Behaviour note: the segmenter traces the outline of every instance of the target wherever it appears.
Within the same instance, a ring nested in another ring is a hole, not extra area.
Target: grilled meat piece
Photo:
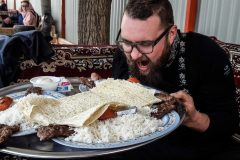
[[[42,95],[43,93],[43,91],[41,87],[29,87],[26,92],[25,95],[26,97],[28,94],[35,93],[39,95]]]
[[[43,126],[37,129],[37,135],[40,139],[40,141],[48,140],[55,137],[67,137],[74,133],[74,130],[70,130],[69,126],[65,125],[51,125],[51,124],[48,126]]]
[[[18,125],[10,126],[2,124],[0,124],[0,144],[4,143],[9,137],[16,132],[18,132],[20,128]]]
[[[82,84],[85,85],[90,88],[96,87],[95,86],[95,85],[94,81],[91,80],[85,77],[80,77],[79,81],[81,85]]]
[[[162,93],[157,93],[155,96],[158,98],[164,100],[161,102],[153,105],[153,109],[151,113],[151,116],[156,118],[158,119],[162,118],[165,114],[175,109],[177,101],[178,100],[174,97],[169,95],[169,94],[161,92]]]

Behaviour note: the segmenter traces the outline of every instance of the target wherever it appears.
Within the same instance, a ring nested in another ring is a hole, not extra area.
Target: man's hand
[[[207,130],[209,126],[210,122],[209,116],[204,113],[200,113],[200,112],[196,110],[193,99],[191,96],[183,91],[178,91],[180,92],[172,93],[171,96],[173,96],[181,101],[185,107],[186,112],[186,116],[182,124],[188,127],[198,131],[201,132],[203,132]]]
[[[100,75],[94,72],[92,73],[91,74],[91,80],[94,81],[102,79]]]

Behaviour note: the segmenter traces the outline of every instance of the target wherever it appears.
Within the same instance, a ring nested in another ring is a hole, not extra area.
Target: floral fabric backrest
[[[55,45],[54,48],[55,54],[52,58],[47,61],[37,64],[32,60],[24,60],[20,62],[20,69],[21,71],[17,81],[18,83],[20,82],[29,81],[32,77],[39,76],[50,75],[54,76],[75,77],[89,77],[92,72],[96,72],[100,74],[103,78],[112,77],[112,70],[113,54],[116,50],[116,46],[112,46],[108,45],[104,46],[86,46],[64,45]]]
[[[227,43],[217,40],[217,38],[213,37],[211,38],[216,41],[226,52],[228,54],[229,54],[230,61],[231,61],[234,72],[234,77],[236,88],[237,96],[237,100],[239,107],[239,112],[240,110],[240,45],[236,44]]]

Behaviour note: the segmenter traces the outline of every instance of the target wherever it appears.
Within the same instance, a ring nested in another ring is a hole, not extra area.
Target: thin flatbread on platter
[[[162,101],[154,96],[154,90],[144,88],[143,86],[122,80],[107,79],[103,81],[97,86],[89,91],[81,93],[71,96],[65,97],[58,99],[59,105],[47,105],[47,100],[45,105],[41,105],[34,103],[24,111],[29,119],[30,120],[44,126],[51,124],[59,124],[68,125],[74,127],[78,127],[87,126],[91,124],[99,118],[109,107],[109,106],[114,107],[132,106],[141,107],[150,105]]]
[[[106,97],[107,97],[113,101],[119,102],[121,103],[125,103],[131,106],[135,106],[140,107],[147,106],[162,101],[154,96],[156,90],[154,89],[148,89],[143,86],[142,85],[137,83],[133,83],[123,80],[117,80],[109,79],[99,83],[99,85],[90,90],[94,93]]]

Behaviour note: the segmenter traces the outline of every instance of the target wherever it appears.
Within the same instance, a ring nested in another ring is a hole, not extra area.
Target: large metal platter
[[[37,138],[36,134],[30,134],[32,135],[28,135],[17,137],[12,137],[3,145],[5,146],[0,146],[0,152],[24,157],[39,158],[53,159],[74,158],[79,158],[94,157],[102,155],[106,155],[125,151],[140,147],[147,144],[159,139],[160,138],[156,138],[146,142],[135,145],[132,145],[119,148],[99,150],[97,149],[85,149],[69,147],[62,145],[58,144],[51,140],[50,141],[40,142],[38,136]],[[29,87],[32,85],[29,83],[22,83],[24,84],[19,84],[10,86],[0,89],[0,96],[2,96],[17,92],[24,91]],[[176,111],[179,114],[180,118],[180,123],[177,125],[180,125],[184,117],[185,113],[183,107],[180,105],[178,105]],[[72,92],[65,94],[67,95],[71,95],[79,92],[78,89],[78,84],[76,83],[72,83],[73,87],[74,85],[74,90],[72,90]]]

